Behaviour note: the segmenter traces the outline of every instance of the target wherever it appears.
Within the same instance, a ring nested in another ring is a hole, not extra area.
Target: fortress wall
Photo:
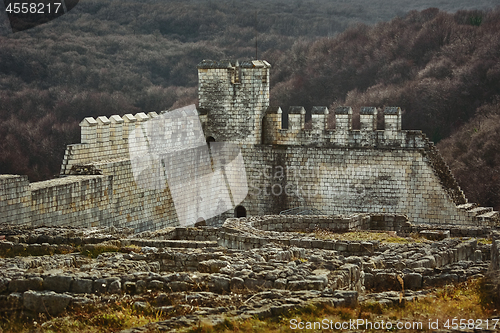
[[[27,176],[0,175],[0,223],[32,225],[43,225],[54,226],[67,225],[88,227],[106,223],[113,219],[113,215],[110,209],[110,199],[112,195],[112,176],[72,176],[65,178],[39,182],[29,184]]]
[[[80,227],[89,227],[109,223],[113,219],[113,215],[110,206],[113,191],[112,176],[108,175],[105,176],[72,176],[64,178],[38,182],[30,184],[31,200],[31,225],[38,225],[57,226],[68,225]]]
[[[242,204],[247,210],[248,215],[277,214],[281,211],[301,206],[307,206],[321,210],[324,214],[371,213],[383,213],[406,214],[411,223],[457,224],[470,224],[473,219],[468,213],[458,209],[445,190],[426,157],[421,151],[413,149],[332,148],[291,146],[278,148],[271,146],[260,145],[243,149],[249,183],[249,194]]]
[[[129,154],[128,137],[132,130],[142,124],[147,120],[156,117],[156,112],[147,115],[143,114],[107,117],[87,118],[81,123],[82,143],[67,146],[60,174],[67,177],[29,184],[27,177],[2,175],[0,179],[0,222],[39,225],[67,225],[87,227],[98,225],[105,226],[114,225],[134,228],[138,231],[149,230],[178,225],[177,218],[171,197],[167,186],[160,189],[151,189],[138,187],[133,176]],[[76,175],[72,167],[84,165],[104,175]]]
[[[384,108],[384,130],[377,130],[377,108],[365,107],[360,110],[360,130],[352,130],[352,107],[339,107],[331,114],[327,107],[316,106],[309,113],[302,107],[291,107],[286,114],[279,108],[269,106],[269,65],[266,61],[222,62],[204,61],[199,65],[199,115],[206,139],[211,136],[218,142],[232,142],[241,146],[250,191],[242,203],[249,216],[275,214],[287,209],[303,206],[315,208],[327,214],[370,213],[406,214],[412,223],[461,224],[476,224],[487,218],[476,218],[474,212],[457,209],[456,205],[465,204],[466,200],[451,172],[434,146],[420,131],[401,131],[401,110],[397,108]],[[163,164],[149,155],[165,151],[160,143],[152,152],[146,143],[129,151],[129,142],[143,143],[151,119],[159,115],[153,113],[107,117],[85,118],[81,123],[81,143],[67,146],[60,174],[65,178],[30,184],[25,176],[0,175],[0,222],[27,224],[75,225],[88,226],[99,224],[134,228],[137,232],[179,225],[182,214],[189,225],[204,217],[208,225],[221,225],[226,218],[234,216],[234,208],[223,206],[227,211],[210,220],[201,214],[208,209],[222,211],[209,198],[216,198],[226,184],[222,182],[203,183],[190,181],[193,167],[205,170],[200,175],[211,173],[213,168],[204,169],[199,161],[206,153],[184,151],[179,155],[162,158]],[[185,146],[181,139],[171,137],[175,130],[188,125],[167,119],[158,126],[149,138],[177,148]],[[169,189],[164,178],[166,172],[182,180],[176,189]],[[178,194],[186,200],[174,207],[173,197],[179,198]],[[226,179],[238,179],[237,175],[226,175]],[[333,116],[336,126],[329,126]],[[143,170],[134,176],[133,170]],[[174,197],[170,191],[179,191]],[[218,163],[212,159],[212,166]]]
[[[128,145],[129,135],[134,129],[143,125],[145,121],[152,119],[158,116],[155,111],[147,114],[141,113],[135,115],[127,114],[122,117],[118,115],[114,115],[109,118],[102,116],[95,119],[91,117],[87,117],[80,123],[81,133],[81,144],[68,145],[64,156],[60,174],[63,175],[72,175],[71,168],[75,165],[87,164],[95,161],[129,158],[129,149]]]
[[[330,214],[357,213],[361,212],[407,214],[412,223],[469,224],[474,220],[473,214],[457,209],[450,193],[460,197],[460,189],[453,189],[453,178],[443,165],[438,165],[442,173],[437,172],[435,160],[440,154],[428,150],[428,143],[419,131],[401,131],[398,127],[397,113],[392,126],[395,130],[389,135],[384,131],[375,131],[373,115],[368,113],[361,121],[368,125],[357,131],[350,129],[349,107],[338,112],[337,127],[332,139],[319,145],[255,145],[241,144],[249,186],[249,194],[242,204],[250,215],[277,214],[281,211],[300,206],[309,206]],[[109,123],[103,118],[86,118],[82,127],[82,143],[68,146],[61,173],[72,174],[72,166],[89,164],[104,175],[73,176],[28,185],[27,177],[3,176],[1,191],[8,194],[3,196],[1,202],[5,218],[20,223],[85,226],[100,225],[113,225],[133,228],[138,231],[158,229],[179,224],[175,208],[181,209],[196,223],[197,215],[189,200],[181,207],[175,207],[169,188],[150,188],[138,186],[133,174],[128,149],[128,136],[136,126],[143,126],[150,115],[111,116]],[[302,131],[304,135],[316,135],[327,138],[329,132],[322,129],[325,109],[311,116],[311,127]],[[186,166],[199,164],[196,154],[186,155],[178,165],[168,167],[182,173]],[[226,218],[234,216],[235,211],[231,208],[220,216],[207,220],[207,225],[221,225]],[[136,178],[143,184],[153,177],[154,170],[147,170]],[[186,186],[185,192],[207,191],[196,186]],[[267,112],[264,127],[280,120],[270,117]],[[304,113],[303,108],[290,115],[298,116],[294,121],[303,122],[300,118]],[[215,195],[219,188],[210,186]],[[279,115],[278,109],[272,115]]]
[[[105,226],[130,227],[137,231],[154,230],[178,225],[175,209],[168,187],[161,190],[144,189],[137,186],[133,176],[129,160],[119,160],[92,164],[102,171],[104,175],[90,175],[72,176],[29,184],[26,176],[0,175],[0,223],[57,226],[71,226],[80,227]]]
[[[86,118],[80,123],[82,136],[80,144],[69,145],[66,150],[61,171],[62,176],[74,174],[73,166],[90,165],[105,175],[112,175],[113,196],[109,199],[109,213],[114,217],[110,219],[105,218],[100,220],[100,225],[106,226],[110,225],[133,228],[137,231],[152,230],[178,225],[177,217],[171,196],[165,181],[156,188],[153,184],[148,184],[147,178],[152,175],[144,173],[139,176],[145,186],[138,186],[133,175],[128,142],[130,134],[137,128],[144,129],[147,125],[146,121],[159,116],[154,112],[147,113],[127,114],[122,117],[115,115],[110,117]],[[64,224],[75,224],[75,220],[69,223]]]
[[[27,176],[11,175],[0,175],[0,224],[4,223],[17,224],[30,224],[30,199],[29,182]]]
[[[148,230],[155,230],[170,226],[174,226],[178,225],[176,213],[168,187],[161,189],[149,189],[138,186],[135,180],[132,171],[130,159],[123,160],[96,162],[94,165],[100,169],[105,174],[113,174],[113,196],[110,202],[110,208],[113,213],[113,218],[109,224],[100,223],[104,226],[112,225],[118,227],[126,227],[135,229],[138,232]]]

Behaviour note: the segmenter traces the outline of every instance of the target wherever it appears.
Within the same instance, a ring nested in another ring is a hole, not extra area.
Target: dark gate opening
[[[236,218],[244,217],[248,216],[247,215],[246,209],[243,206],[239,205],[235,208],[235,210],[234,214]]]

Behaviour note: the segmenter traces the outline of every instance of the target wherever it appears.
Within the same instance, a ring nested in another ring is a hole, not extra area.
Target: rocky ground
[[[228,248],[219,244],[224,228],[171,228],[151,233],[136,234],[130,229],[104,228],[79,229],[67,228],[37,228],[2,226],[0,233],[0,312],[24,311],[29,314],[46,313],[55,317],[68,307],[124,299],[131,301],[135,309],[151,309],[168,315],[169,319],[144,327],[129,329],[125,332],[140,332],[155,327],[167,330],[182,326],[196,325],[200,322],[215,324],[227,318],[273,317],[312,303],[354,307],[363,301],[387,305],[423,298],[435,287],[483,276],[488,269],[491,253],[491,245],[473,238],[448,238],[438,241],[415,241],[409,238],[403,243],[384,243],[377,241],[339,241],[329,249],[314,247],[315,233],[295,233],[295,239],[308,239],[308,248],[265,242],[262,246],[246,250]]]

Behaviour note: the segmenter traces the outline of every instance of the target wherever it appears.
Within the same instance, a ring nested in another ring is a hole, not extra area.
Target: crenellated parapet
[[[149,112],[148,114],[141,112],[136,114],[114,115],[109,117],[101,116],[95,118],[91,117],[87,117],[81,121],[80,125],[81,131],[81,143],[67,146],[61,170],[61,175],[69,175],[71,168],[75,165],[81,165],[104,160],[127,159],[129,158],[128,144],[129,136],[137,127],[146,126],[148,120],[158,117],[157,112]]]
[[[352,147],[381,148],[385,147],[404,148],[423,148],[425,144],[420,131],[401,131],[401,109],[397,107],[386,107],[383,111],[384,129],[378,129],[377,125],[378,117],[378,110],[374,107],[362,107],[359,111],[360,129],[353,129],[353,108],[345,106],[338,107],[332,112],[325,106],[314,106],[308,113],[302,106],[291,106],[286,114],[280,107],[269,107],[264,115],[263,124],[263,144],[292,145],[311,145],[341,147]]]

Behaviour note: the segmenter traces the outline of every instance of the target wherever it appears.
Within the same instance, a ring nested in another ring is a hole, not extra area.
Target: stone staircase
[[[481,225],[496,226],[500,225],[500,215],[498,211],[494,211],[492,207],[480,207],[475,203],[467,203],[465,204],[457,205],[457,208],[462,210],[466,212],[476,224]]]
[[[475,203],[467,203],[467,200],[463,192],[459,186],[449,167],[444,160],[433,142],[429,140],[425,134],[422,134],[425,145],[424,153],[428,158],[431,165],[439,179],[449,196],[456,205],[458,209],[462,210],[468,214],[475,225],[484,225],[493,226],[500,225],[500,215],[498,211],[494,211],[492,207],[480,207]]]
[[[434,143],[428,139],[426,135],[422,133],[422,137],[425,143],[424,154],[429,160],[430,165],[434,170],[439,179],[440,182],[454,203],[457,205],[467,204],[467,200],[463,192],[460,188],[456,180],[451,171],[451,170],[442,157]]]

